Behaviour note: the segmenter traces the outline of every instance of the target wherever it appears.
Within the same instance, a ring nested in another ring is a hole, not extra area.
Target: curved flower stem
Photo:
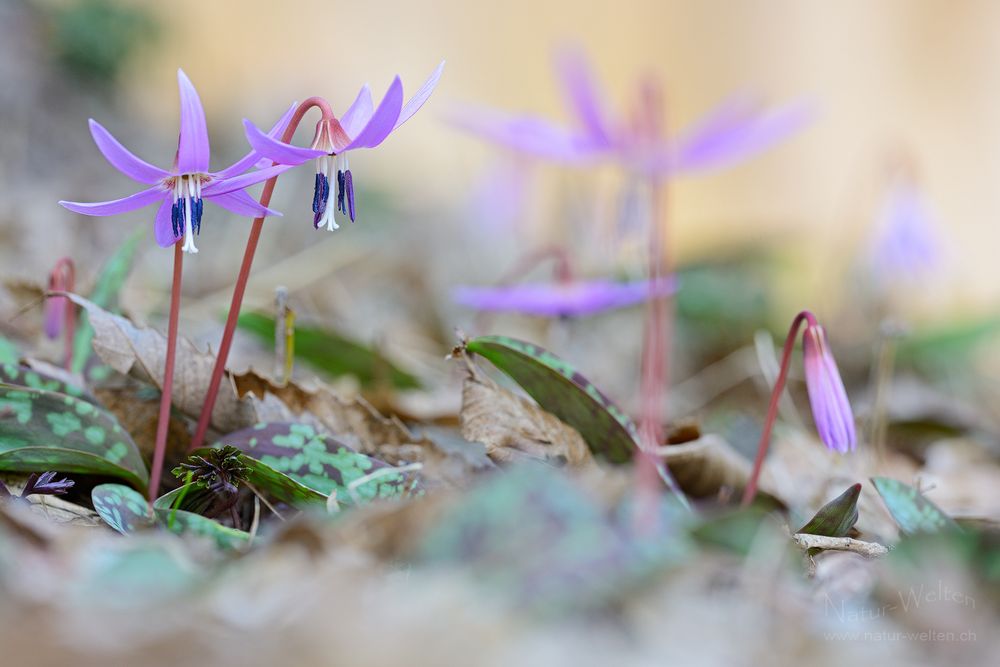
[[[150,503],[156,498],[159,490],[165,456],[171,409],[172,392],[177,336],[183,261],[182,245],[178,241],[174,246],[173,274],[167,336],[167,345],[158,421],[148,495]]]
[[[195,433],[191,443],[191,450],[201,447],[207,431],[230,349],[254,257],[264,221],[264,216],[254,219],[235,286],[227,319],[216,360]],[[286,143],[290,142],[305,113],[314,107],[319,108],[325,120],[334,117],[331,107],[323,98],[311,97],[300,104],[280,139]],[[266,207],[270,202],[278,176],[275,176],[266,181],[259,201],[261,205]]]
[[[636,490],[646,498],[655,498],[659,478],[685,507],[690,508],[689,503],[664,462],[653,455],[663,438],[662,413],[669,380],[669,341],[672,331],[672,309],[668,306],[666,297],[649,298],[647,304],[641,363],[641,392],[642,402],[639,435],[640,454],[636,462]],[[663,200],[666,192],[660,180],[654,177],[648,182],[650,201],[648,278],[651,290],[659,283],[670,260],[664,260],[664,225]]]
[[[741,503],[743,507],[749,505],[756,495],[758,481],[761,471],[763,462],[769,446],[772,429],[776,418],[781,395],[787,380],[791,357],[798,335],[799,328],[804,321],[811,326],[816,326],[816,319],[810,311],[800,311],[793,320],[784,344],[779,374],[774,385],[767,414],[761,436],[751,475],[745,488]]]

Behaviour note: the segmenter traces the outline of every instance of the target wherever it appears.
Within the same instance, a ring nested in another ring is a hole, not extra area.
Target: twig
[[[805,550],[816,548],[825,550],[846,551],[858,554],[866,558],[871,559],[883,556],[889,553],[890,548],[875,542],[868,542],[846,537],[831,537],[798,533],[791,536],[794,542],[801,548]]]
[[[264,503],[267,508],[277,516],[280,521],[285,521],[285,519],[266,499],[250,482],[244,480],[243,482],[255,495],[260,501]]]

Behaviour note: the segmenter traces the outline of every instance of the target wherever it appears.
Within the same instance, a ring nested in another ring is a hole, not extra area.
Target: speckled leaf
[[[155,525],[155,520],[150,512],[146,498],[130,487],[119,484],[108,483],[95,486],[91,492],[91,499],[95,509],[102,519],[118,532],[126,535],[134,532],[138,529]]]
[[[960,530],[955,521],[913,487],[893,479],[884,477],[873,477],[871,480],[893,518],[903,533],[910,534],[936,532],[944,530]]]
[[[796,532],[801,533],[833,537],[846,537],[858,519],[857,503],[860,495],[861,483],[856,483],[839,496],[822,507],[810,521]]]
[[[116,312],[115,304],[118,295],[132,267],[135,253],[140,241],[147,234],[146,230],[140,228],[128,237],[107,261],[98,276],[94,287],[89,296],[93,303],[112,312]],[[91,343],[94,333],[85,310],[81,310],[79,317],[79,326],[74,338],[73,351],[73,371],[80,374],[85,367],[92,351]]]
[[[0,336],[0,363],[16,363],[19,356],[17,349],[14,344],[4,337]]]
[[[401,496],[408,488],[406,476],[380,460],[361,454],[326,434],[317,432],[311,425],[271,421],[224,436],[217,444],[235,446],[271,468],[318,492],[327,496],[336,491],[338,501],[350,503],[355,496],[360,500]],[[351,483],[384,468],[386,473],[349,489]]]
[[[468,351],[481,355],[520,385],[540,406],[577,430],[584,438],[593,453],[615,463],[623,463],[629,460],[636,445],[636,427],[629,417],[624,413],[591,383],[570,365],[541,347],[511,338],[498,336],[485,336],[470,341],[465,345]]]
[[[280,501],[299,508],[315,505],[325,506],[328,496],[301,483],[287,474],[279,471],[259,460],[242,453],[239,457],[239,462],[248,469],[246,476],[247,481],[259,491],[266,493]],[[207,448],[195,450],[194,454],[205,455]]]
[[[194,536],[211,539],[221,549],[238,549],[246,546],[250,537],[249,533],[226,526],[206,517],[188,511],[160,508],[154,508],[158,522],[172,532],[182,536]]]
[[[23,365],[0,363],[0,383],[3,383],[64,394],[86,401],[95,405],[99,405],[96,399],[88,394],[80,387]]]
[[[148,475],[139,451],[133,441],[112,416],[93,404],[65,394],[4,384],[0,384],[0,470],[32,471],[51,470],[67,473],[100,474],[120,478],[141,491],[148,483]]]
[[[398,389],[415,389],[421,387],[417,378],[396,366],[376,350],[350,339],[331,329],[308,326],[296,323],[294,327],[295,356],[334,377],[353,376],[366,388],[374,387],[384,382]],[[238,322],[239,327],[253,334],[273,348],[275,333],[275,321],[273,317],[257,313],[245,313],[240,315]]]

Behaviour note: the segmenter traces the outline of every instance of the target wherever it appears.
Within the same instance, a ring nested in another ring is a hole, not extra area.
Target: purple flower
[[[856,436],[853,415],[839,371],[828,345],[823,327],[813,321],[807,321],[803,342],[804,365],[807,389],[814,420],[820,437],[829,449],[844,453],[855,450],[856,445]]]
[[[657,86],[649,81],[640,86],[638,104],[631,117],[615,118],[605,107],[606,96],[600,88],[583,53],[574,50],[561,53],[557,61],[559,81],[576,126],[565,128],[533,116],[512,116],[490,110],[468,109],[453,115],[452,121],[457,125],[515,150],[562,162],[577,163],[612,160],[632,171],[652,177],[663,177],[680,173],[729,166],[769,147],[803,126],[811,115],[811,109],[801,104],[789,105],[761,114],[756,105],[746,98],[734,98],[707,115],[702,121],[672,140],[665,139],[661,127],[661,95]]]
[[[900,179],[890,187],[886,196],[881,215],[881,219],[873,249],[873,262],[877,273],[887,277],[904,275],[913,278],[933,268],[941,259],[941,240],[935,230],[919,189],[909,179]]]
[[[177,70],[180,93],[180,128],[177,151],[173,167],[165,170],[145,162],[130,152],[96,121],[90,119],[90,130],[97,146],[111,165],[135,181],[152,186],[133,195],[117,200],[95,203],[58,202],[64,207],[80,214],[96,216],[112,215],[137,209],[156,203],[160,205],[155,217],[154,230],[157,243],[164,248],[170,246],[184,237],[184,251],[198,253],[193,236],[200,232],[204,199],[237,214],[250,217],[281,214],[261,206],[244,189],[288,169],[284,166],[275,166],[245,173],[261,159],[260,155],[252,151],[228,168],[215,172],[209,172],[210,149],[205,116],[197,91],[182,70]],[[293,115],[294,104],[270,131],[274,134],[282,132]]]
[[[528,284],[494,287],[459,287],[454,290],[453,297],[459,304],[481,311],[503,311],[548,317],[573,316],[584,316],[607,310],[633,305],[654,298],[666,296],[676,291],[676,281],[672,278],[664,278],[654,284],[646,280],[630,282],[617,282],[606,280],[576,281],[547,284]]]
[[[329,206],[332,184],[336,183],[336,208],[354,222],[356,215],[353,175],[346,154],[355,149],[377,147],[395,130],[416,113],[427,100],[438,83],[444,66],[443,61],[412,98],[404,105],[401,79],[396,76],[378,106],[374,106],[369,85],[363,86],[353,103],[339,119],[333,117],[320,119],[310,148],[303,148],[284,143],[262,132],[248,120],[244,120],[247,139],[254,149],[277,164],[297,165],[316,159],[315,185],[312,206],[315,228],[325,227],[331,231],[338,229],[333,208]]]

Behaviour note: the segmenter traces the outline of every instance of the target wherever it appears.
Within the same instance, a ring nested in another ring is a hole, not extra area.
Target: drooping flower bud
[[[817,324],[811,323],[806,326],[803,341],[804,367],[807,389],[815,424],[820,437],[829,449],[843,453],[853,451],[856,446],[856,435],[853,415],[839,371],[828,345],[823,327]]]

